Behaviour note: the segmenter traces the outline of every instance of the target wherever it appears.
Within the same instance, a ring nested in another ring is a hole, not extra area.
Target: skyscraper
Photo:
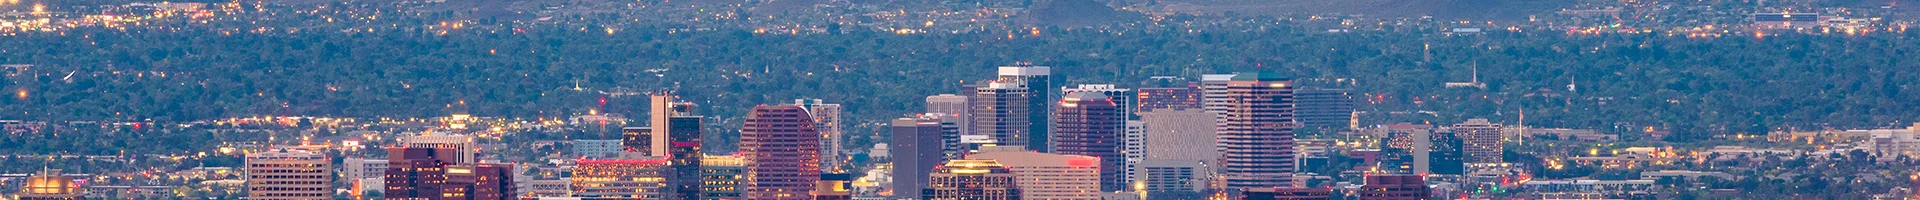
[[[1465,152],[1465,163],[1503,163],[1501,155],[1503,151],[1502,132],[1501,134],[1502,125],[1492,123],[1485,119],[1470,119],[1462,123],[1453,125],[1453,131],[1457,137],[1461,139],[1464,145],[1461,149]]]
[[[1119,183],[1132,183],[1136,181],[1137,173],[1135,169],[1137,164],[1144,159],[1145,153],[1145,140],[1146,129],[1144,121],[1138,120],[1128,120],[1125,124],[1123,143],[1123,152],[1125,159],[1121,169],[1124,170],[1124,177]],[[1122,186],[1123,189],[1127,187]]]
[[[332,185],[333,169],[331,165],[331,159],[324,154],[302,150],[280,149],[267,150],[246,155],[245,166],[248,199],[282,200],[319,200],[332,199],[333,194]]]
[[[1111,84],[1082,84],[1074,88],[1062,88],[1063,94],[1070,94],[1080,92],[1090,92],[1099,93],[1108,97],[1116,104],[1115,110],[1117,109],[1116,115],[1120,115],[1126,119],[1133,119],[1135,111],[1134,112],[1135,101],[1134,97],[1139,95],[1131,89],[1117,87]]]
[[[1137,98],[1138,103],[1133,112],[1137,113],[1147,112],[1160,109],[1202,109],[1202,104],[1201,91],[1199,83],[1195,82],[1190,82],[1184,87],[1152,88],[1139,88]]]
[[[1206,74],[1202,76],[1201,86],[1202,94],[1202,107],[1207,111],[1222,116],[1218,117],[1224,120],[1224,113],[1229,105],[1228,88],[1228,83],[1236,74]]]
[[[1296,91],[1296,100],[1298,107],[1298,120],[1304,127],[1324,129],[1340,129],[1347,128],[1353,121],[1353,113],[1355,109],[1355,100],[1352,96],[1352,90],[1348,89],[1303,88]]]
[[[704,154],[701,149],[703,133],[703,116],[681,115],[670,117],[666,130],[670,138],[668,163],[669,175],[666,181],[671,193],[670,198],[687,199],[698,197],[702,189],[701,167]]]
[[[1298,126],[1294,117],[1293,89],[1290,78],[1269,72],[1240,73],[1228,81],[1225,120],[1218,129],[1219,143],[1224,148],[1226,185],[1230,189],[1293,187],[1293,173],[1296,168],[1294,130]]]
[[[1031,109],[1026,112],[1027,128],[1026,135],[1019,138],[1028,140],[1019,142],[1011,141],[1001,138],[994,138],[1010,144],[1021,144],[1032,150],[1043,152],[1049,152],[1047,140],[1050,134],[1051,122],[1050,105],[1058,99],[1053,96],[1059,93],[1053,89],[1055,77],[1050,74],[1050,67],[1042,66],[1035,66],[1025,62],[1010,66],[1002,66],[998,68],[998,77],[996,82],[1005,83],[1017,83],[1027,91],[1025,95],[1026,108]]]
[[[783,200],[801,200],[813,198],[810,194],[819,178],[819,137],[813,121],[805,109],[790,105],[761,105],[755,107],[747,116],[741,131],[740,152],[747,164],[746,171],[747,180],[745,198],[752,199]]]
[[[1117,191],[1125,188],[1125,157],[1122,136],[1127,118],[1116,113],[1122,111],[1112,99],[1100,92],[1079,91],[1067,94],[1055,109],[1056,113],[1054,122],[1057,127],[1052,140],[1055,153],[1096,157],[1103,160],[1100,164],[1100,191]],[[1032,193],[1037,191],[1027,191]]]
[[[1038,146],[1046,146],[1045,139],[1031,139],[1033,127],[1041,127],[1047,124],[1036,124],[1030,119],[1032,110],[1048,110],[1046,105],[1034,107],[1030,104],[1028,87],[1016,82],[997,81],[989,83],[988,87],[979,89],[971,101],[974,106],[972,112],[975,135],[985,135],[996,141],[998,145],[1030,147],[1030,142],[1039,142]]]
[[[900,118],[892,121],[891,126],[892,134],[890,146],[892,166],[894,196],[895,199],[919,197],[919,193],[898,191],[919,191],[927,187],[926,179],[933,169],[945,161],[945,147],[941,122],[932,120],[913,118]]]
[[[815,123],[815,127],[819,132],[821,137],[819,146],[821,162],[820,167],[827,172],[843,171],[839,168],[844,162],[841,145],[844,135],[840,127],[841,119],[841,104],[827,104],[819,99],[797,99],[794,104],[808,111]]]
[[[920,191],[921,199],[932,200],[1015,200],[1022,199],[1020,189],[1016,182],[1016,177],[1012,171],[994,160],[952,160],[935,169],[933,174],[928,178],[929,188]]]
[[[977,91],[970,91],[965,95],[943,94],[926,97],[926,108],[925,113],[954,121],[960,128],[959,133],[964,134],[972,134],[972,119],[972,105],[969,100]]]
[[[1019,196],[1023,199],[1066,199],[1097,200],[1105,184],[1102,180],[1103,171],[1101,158],[1087,156],[1032,152],[1016,146],[986,147],[979,153],[968,155],[967,159],[980,160],[992,160],[1011,170],[1018,179],[1016,183],[1021,192]]]

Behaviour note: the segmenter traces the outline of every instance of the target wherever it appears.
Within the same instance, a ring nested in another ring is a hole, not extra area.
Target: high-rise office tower
[[[74,178],[63,175],[59,169],[42,169],[42,170],[27,178],[13,198],[19,200],[84,200],[87,193],[86,190],[77,183]]]
[[[1295,187],[1293,173],[1296,168],[1294,130],[1298,125],[1294,118],[1293,87],[1290,78],[1269,72],[1239,73],[1228,82],[1224,125],[1220,126],[1217,132],[1225,161],[1225,178],[1228,189]]]
[[[451,164],[471,164],[476,163],[477,150],[474,143],[474,137],[470,135],[462,135],[431,132],[425,132],[418,135],[405,137],[401,139],[401,147],[410,148],[431,148],[450,149],[453,156],[448,158]]]
[[[1185,87],[1151,88],[1138,88],[1137,105],[1133,112],[1137,113],[1146,112],[1161,109],[1198,109],[1202,108],[1201,88],[1198,82],[1188,82]]]
[[[998,68],[998,79],[994,82],[1005,83],[1016,83],[1027,90],[1025,94],[1026,100],[1027,116],[1024,120],[1029,120],[1027,128],[1026,135],[1019,138],[1028,140],[1021,142],[1011,141],[1001,138],[996,139],[1008,144],[1021,144],[1032,150],[1043,152],[1049,152],[1047,140],[1050,134],[1051,122],[1050,105],[1058,99],[1053,95],[1061,93],[1053,89],[1055,77],[1050,74],[1050,68],[1045,66],[1034,66],[1029,63],[1021,63],[1011,66],[1002,66]]]
[[[649,93],[649,127],[624,127],[621,144],[626,151],[632,153],[621,155],[625,157],[650,157],[666,159],[666,163],[659,172],[666,188],[659,192],[666,198],[677,199],[694,198],[698,196],[702,187],[699,174],[702,157],[703,117],[693,114],[694,104],[680,101],[677,96],[669,92]]]
[[[977,91],[968,91],[967,95],[943,94],[926,97],[926,108],[925,113],[928,115],[933,115],[953,121],[960,127],[960,134],[972,134],[971,130],[972,104],[968,103],[972,95],[977,93]]]
[[[900,118],[891,121],[892,140],[889,144],[892,164],[892,188],[896,191],[919,191],[926,188],[926,177],[937,166],[945,162],[945,147],[941,122],[932,120],[913,118]],[[918,193],[906,192],[894,192],[894,198],[899,199],[919,197]]]
[[[1134,90],[1126,88],[1120,88],[1110,84],[1082,84],[1074,88],[1062,88],[1063,94],[1070,94],[1080,92],[1090,92],[1099,93],[1108,97],[1115,103],[1118,110],[1115,114],[1120,115],[1127,119],[1134,119],[1134,112],[1135,100],[1133,97],[1139,96]]]
[[[513,186],[513,166],[504,164],[462,164],[454,163],[460,153],[456,149],[438,148],[419,148],[401,147],[388,149],[389,153],[388,169],[385,173],[385,196],[389,199],[509,199],[517,196]]]
[[[787,199],[800,200],[813,198],[810,194],[820,174],[818,143],[820,138],[813,121],[805,109],[790,105],[761,105],[755,107],[747,116],[742,129],[739,151],[747,163],[746,172],[747,180],[745,198],[754,199],[783,200]]]
[[[1067,94],[1055,109],[1056,113],[1054,122],[1057,127],[1053,135],[1053,152],[1068,155],[1078,155],[1102,158],[1100,165],[1100,191],[1117,191],[1125,188],[1125,163],[1122,139],[1126,118],[1115,113],[1121,111],[1113,100],[1100,92],[1091,92],[1082,91]],[[1027,191],[1032,193],[1037,191]]]
[[[1145,147],[1145,139],[1146,129],[1144,121],[1138,120],[1128,120],[1125,125],[1123,144],[1124,164],[1121,166],[1124,171],[1124,176],[1120,183],[1131,183],[1135,182],[1137,173],[1135,169],[1137,164],[1144,159]],[[1128,186],[1122,186],[1123,191]]]
[[[666,130],[670,138],[668,164],[669,174],[667,182],[668,187],[671,191],[670,197],[680,199],[688,199],[698,197],[702,188],[701,167],[704,154],[701,149],[703,133],[703,116],[680,115],[670,117]]]
[[[1046,145],[1044,138],[1037,139],[1029,138],[1034,130],[1030,127],[1041,127],[1047,124],[1034,124],[1035,120],[1030,120],[1031,114],[1034,110],[1048,110],[1046,105],[1035,107],[1031,106],[1028,87],[1018,82],[1008,82],[996,81],[989,83],[988,87],[980,88],[971,101],[974,106],[972,110],[973,122],[975,134],[988,136],[1002,146],[1030,146],[1032,142],[1037,142],[1041,147]]]
[[[1470,119],[1462,123],[1453,125],[1453,131],[1455,135],[1463,141],[1464,146],[1461,147],[1465,154],[1465,163],[1503,163],[1501,155],[1503,151],[1502,132],[1501,134],[1502,125],[1492,123],[1485,119],[1475,119]]]
[[[1228,88],[1228,83],[1236,74],[1204,74],[1200,85],[1202,100],[1202,107],[1207,111],[1220,116],[1224,121],[1224,113],[1229,105]]]
[[[285,200],[324,200],[333,198],[332,179],[333,169],[331,165],[331,159],[324,154],[302,150],[280,149],[272,149],[267,151],[251,153],[245,156],[246,187],[248,199]]]
[[[704,183],[699,199],[706,200],[728,200],[741,199],[743,188],[741,188],[744,177],[745,162],[740,156],[722,155],[710,155],[703,158],[702,162],[701,176]]]
[[[1098,200],[1105,184],[1102,180],[1101,158],[1087,156],[1032,152],[1016,146],[1007,147],[984,147],[980,153],[968,155],[967,159],[980,160],[993,160],[1011,170],[1018,179],[1016,183],[1022,199],[1065,199]]]
[[[1358,199],[1369,200],[1411,200],[1432,199],[1431,194],[1422,176],[1418,175],[1381,175],[1376,174],[1365,176],[1365,183],[1360,188],[1358,192]]]
[[[659,157],[646,157],[636,152],[623,155],[619,158],[592,160],[578,160],[572,171],[572,181],[571,185],[573,196],[592,199],[626,199],[630,200],[649,199],[667,199],[670,194],[665,178],[668,172],[668,159]]]
[[[1203,110],[1214,115],[1215,122],[1213,127],[1224,127],[1226,118],[1225,112],[1229,105],[1230,99],[1228,95],[1228,82],[1237,74],[1203,74],[1200,84]],[[1225,145],[1216,145],[1216,151],[1221,152],[1226,152]]]
[[[952,160],[934,170],[928,179],[929,188],[924,189],[920,192],[922,199],[931,200],[1015,200],[1022,199],[1020,189],[1016,182],[1016,176],[1012,171],[994,160],[966,160]],[[896,193],[908,191],[896,191]]]
[[[1350,89],[1304,88],[1296,90],[1297,118],[1303,127],[1325,129],[1347,129],[1353,121],[1356,102],[1353,98]]]
[[[841,129],[841,104],[827,104],[819,99],[797,99],[794,104],[808,111],[815,123],[815,127],[821,137],[819,146],[821,155],[821,162],[820,167],[827,172],[838,172],[845,170],[839,169],[845,160],[841,146],[844,135]]]

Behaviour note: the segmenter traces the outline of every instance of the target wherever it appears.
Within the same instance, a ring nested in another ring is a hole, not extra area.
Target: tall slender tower
[[[1055,153],[1067,155],[1077,155],[1101,158],[1100,169],[1100,178],[1101,191],[1118,191],[1126,186],[1124,168],[1125,163],[1122,137],[1126,121],[1125,117],[1115,113],[1121,111],[1115,101],[1100,92],[1081,91],[1067,94],[1056,108],[1054,123],[1058,126],[1052,140]]]
[[[1281,75],[1268,72],[1254,72],[1235,75],[1228,83],[1227,94],[1228,98],[1224,124],[1218,128],[1219,144],[1224,151],[1225,177],[1228,189],[1293,187],[1293,173],[1296,169],[1294,131],[1298,125],[1294,118],[1293,87],[1291,79]]]
[[[1045,124],[1034,124],[1035,120],[1030,120],[1032,109],[1046,110],[1047,106],[1031,107],[1028,87],[1018,82],[997,81],[989,83],[988,87],[978,89],[972,100],[973,104],[972,115],[975,134],[989,136],[997,145],[1008,146],[1029,146],[1033,140],[1038,140],[1040,146],[1046,146],[1045,139],[1029,139],[1034,127],[1044,127]]]
[[[841,146],[844,135],[840,125],[842,110],[840,104],[826,104],[820,99],[796,99],[794,105],[801,107],[807,110],[816,123],[815,128],[820,132],[821,168],[827,172],[838,172],[842,170],[838,168],[844,163]]]
[[[699,197],[703,184],[701,173],[702,160],[704,155],[701,149],[703,133],[703,117],[690,115],[690,113],[681,113],[682,115],[670,117],[668,121],[667,128],[663,129],[671,139],[667,166],[669,174],[666,181],[671,197],[682,199],[689,199]]]
[[[814,122],[804,108],[790,105],[761,105],[755,107],[748,115],[741,131],[739,152],[747,163],[746,170],[746,193],[744,197],[748,199],[783,200],[804,200],[813,198],[810,194],[820,177],[819,154],[818,144],[820,138]]]
[[[1028,123],[1026,135],[1020,138],[1028,140],[1016,143],[1026,145],[1031,151],[1050,152],[1047,148],[1049,133],[1051,114],[1047,108],[1058,99],[1052,95],[1059,93],[1053,89],[1054,76],[1050,75],[1050,67],[1042,66],[1034,66],[1025,62],[1010,66],[1002,66],[998,68],[998,78],[995,82],[1008,83],[1017,83],[1026,90],[1026,107],[1031,109],[1026,112]],[[1013,144],[1008,141],[1002,140],[1003,143]]]
[[[899,199],[913,198],[921,196],[916,192],[899,192],[903,191],[919,191],[927,187],[926,179],[933,169],[945,161],[945,141],[942,128],[942,122],[935,120],[911,118],[900,118],[891,121],[892,140],[889,144],[892,164],[892,172],[894,179],[892,187],[895,191],[894,198]]]

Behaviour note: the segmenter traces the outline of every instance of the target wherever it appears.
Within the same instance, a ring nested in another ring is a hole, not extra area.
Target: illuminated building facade
[[[816,184],[813,192],[814,200],[851,200],[853,195],[851,185],[854,180],[852,174],[840,173],[823,173]]]
[[[453,150],[451,156],[448,161],[452,164],[472,164],[476,162],[475,158],[477,151],[474,144],[474,137],[470,135],[451,135],[443,133],[430,132],[426,132],[419,135],[402,138],[401,143],[401,147],[412,148],[430,148],[449,149]]]
[[[86,194],[85,190],[74,178],[63,176],[60,170],[56,169],[44,169],[27,179],[19,192],[15,194],[14,198],[21,200],[82,200]]]
[[[1046,103],[1036,107],[1027,102],[1030,100],[1028,87],[1014,82],[1000,82],[996,81],[983,88],[979,88],[975,96],[971,101],[973,105],[972,115],[975,134],[988,136],[999,145],[1006,146],[1028,146],[1033,142],[1037,142],[1041,146],[1046,146],[1045,139],[1031,139],[1033,127],[1044,127],[1046,124],[1036,124],[1029,118],[1034,116],[1030,114],[1035,108],[1043,110],[1047,108]],[[1039,116],[1044,118],[1050,116]]]
[[[1151,88],[1139,88],[1137,94],[1137,104],[1134,112],[1148,112],[1161,109],[1202,109],[1201,91],[1199,83],[1195,82],[1188,82],[1187,87]]]
[[[1453,126],[1453,131],[1457,138],[1461,139],[1463,146],[1461,148],[1465,154],[1465,162],[1470,163],[1503,163],[1502,153],[1504,148],[1502,138],[1502,125],[1489,122],[1487,119],[1470,119],[1467,121]]]
[[[667,199],[666,182],[664,174],[668,159],[642,158],[635,154],[630,154],[620,159],[598,160],[578,160],[572,171],[572,192],[574,197],[597,199]]]
[[[998,77],[994,82],[999,83],[1014,83],[1024,91],[1024,101],[1026,110],[1020,114],[1026,114],[1026,131],[1019,132],[1026,134],[1016,138],[997,137],[993,138],[1009,146],[1024,145],[1028,149],[1044,152],[1050,152],[1049,145],[1051,122],[1051,112],[1048,108],[1058,99],[1052,95],[1061,94],[1053,89],[1055,76],[1050,74],[1050,67],[1042,66],[1034,66],[1029,63],[1020,63],[1010,66],[1002,66],[998,68]],[[1026,141],[1013,141],[1022,139]]]
[[[247,193],[249,199],[276,200],[324,200],[333,198],[332,178],[333,172],[331,159],[322,153],[288,149],[275,149],[266,151],[246,154],[246,170]]]
[[[928,179],[929,187],[921,191],[922,199],[931,200],[1015,200],[1022,199],[1021,190],[1017,184],[1016,177],[1012,171],[993,160],[963,160],[950,160],[944,165],[935,169]]]
[[[744,176],[745,162],[741,157],[735,156],[714,156],[710,155],[703,158],[701,171],[702,189],[699,199],[706,200],[725,200],[742,199],[742,185]]]
[[[1293,174],[1296,169],[1294,131],[1298,125],[1294,118],[1293,86],[1290,78],[1268,72],[1239,73],[1227,82],[1227,106],[1223,123],[1217,130],[1219,142],[1223,150],[1226,186],[1230,189],[1293,187]]]
[[[1127,117],[1116,113],[1123,111],[1113,100],[1101,92],[1078,91],[1067,94],[1055,108],[1056,126],[1052,140],[1054,153],[1066,155],[1076,155],[1103,158],[1099,165],[1099,191],[1119,191],[1129,185],[1125,178],[1125,157],[1122,137]],[[1042,193],[1041,191],[1027,190],[1029,196]]]
[[[804,108],[790,105],[761,105],[755,107],[748,115],[741,131],[739,152],[746,162],[746,185],[745,198],[760,200],[800,200],[812,198],[811,192],[820,174],[818,141],[819,137],[814,122]]]

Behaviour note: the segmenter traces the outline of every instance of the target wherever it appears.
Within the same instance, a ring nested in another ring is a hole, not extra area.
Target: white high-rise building
[[[332,185],[332,179],[333,170],[330,159],[325,154],[301,150],[285,149],[272,149],[264,151],[251,153],[245,156],[246,187],[248,199],[271,200],[318,200],[331,199],[334,193]]]
[[[1137,174],[1136,167],[1145,157],[1145,137],[1146,131],[1145,122],[1140,120],[1131,120],[1126,122],[1126,129],[1124,129],[1124,147],[1123,152],[1125,155],[1125,176],[1124,183],[1131,183],[1136,181]]]
[[[799,106],[808,111],[815,123],[815,127],[821,136],[820,143],[821,170],[836,171],[838,167],[843,165],[845,155],[841,146],[844,137],[844,133],[841,128],[842,114],[842,108],[840,104],[826,104],[822,99],[796,99],[794,105]]]

